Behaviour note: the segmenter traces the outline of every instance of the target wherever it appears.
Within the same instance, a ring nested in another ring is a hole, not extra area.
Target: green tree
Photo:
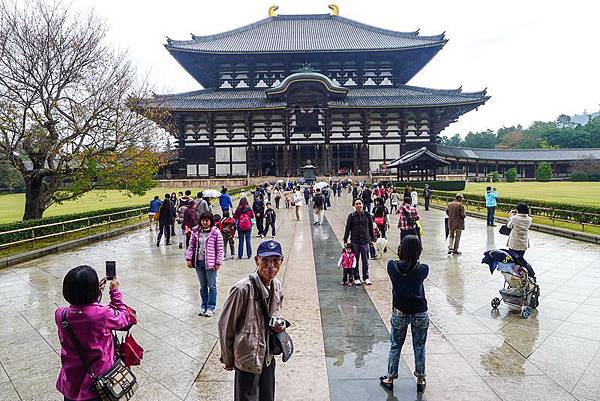
[[[540,164],[539,162],[536,172],[536,181],[545,182],[547,182],[551,180],[552,176],[552,167],[550,163],[546,162],[541,162]]]
[[[518,174],[517,169],[514,167],[509,169],[505,171],[505,177],[507,182],[515,182]]]
[[[496,144],[498,143],[498,139],[495,132],[490,129],[479,132],[469,132],[466,136],[463,142],[463,147],[484,148],[491,149],[495,148]]]
[[[456,134],[451,137],[447,137],[447,136],[442,137],[442,144],[450,146],[462,146],[463,142],[462,137],[458,134]]]

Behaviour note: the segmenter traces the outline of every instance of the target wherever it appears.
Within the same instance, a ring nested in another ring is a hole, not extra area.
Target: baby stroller
[[[505,280],[503,288],[499,290],[502,299],[496,297],[491,302],[492,309],[496,309],[500,304],[501,300],[512,310],[520,311],[521,316],[526,320],[530,315],[532,309],[539,307],[539,301],[540,289],[536,282],[534,269],[525,260],[522,256],[512,251],[504,249],[491,250],[484,253],[483,263],[488,265],[492,274],[496,270],[501,272]]]

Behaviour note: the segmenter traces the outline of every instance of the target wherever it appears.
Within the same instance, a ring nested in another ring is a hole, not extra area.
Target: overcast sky
[[[379,27],[400,31],[415,31],[418,27],[423,35],[437,34],[445,31],[450,43],[408,84],[436,88],[456,88],[462,85],[464,91],[477,91],[487,87],[492,99],[484,106],[461,117],[459,121],[445,130],[442,135],[481,130],[519,123],[527,125],[536,120],[553,121],[560,113],[575,114],[598,111],[600,102],[600,21],[600,2],[589,0],[513,0],[493,1],[471,0],[421,0],[417,1],[337,0],[341,16]],[[269,4],[278,4],[278,14],[311,14],[328,13],[331,0],[239,0],[235,1],[195,0],[75,0],[74,7],[84,9],[94,8],[97,15],[106,20],[109,26],[109,39],[116,47],[127,50],[141,72],[148,73],[157,93],[190,91],[201,88],[170,55],[163,46],[166,36],[175,39],[189,39],[191,33],[202,35],[217,33],[251,23],[266,17]]]

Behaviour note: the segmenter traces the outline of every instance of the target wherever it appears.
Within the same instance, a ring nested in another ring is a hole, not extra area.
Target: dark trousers
[[[355,256],[356,260],[356,266],[354,269],[354,279],[360,279],[359,270],[359,258],[362,263],[362,272],[363,280],[369,279],[368,268],[368,262],[370,250],[369,244],[362,245],[357,243],[351,243],[353,252]]]
[[[175,230],[175,224],[176,224],[174,219],[172,219],[170,223],[171,232],[171,236],[174,237],[176,235]]]
[[[272,234],[272,236],[275,236],[275,223],[273,222],[267,222],[262,233],[262,235],[266,236],[268,234],[269,228],[271,228]]]
[[[262,235],[264,231],[264,217],[260,217],[262,218],[256,218],[256,222],[257,230],[259,235]]]
[[[275,200],[276,208],[279,209],[280,199],[282,198],[278,197],[275,197]]]
[[[425,210],[429,210],[430,202],[430,197],[426,197],[424,198],[425,200]]]
[[[487,207],[487,225],[491,226],[492,225],[494,224],[495,211],[496,207]]]
[[[347,283],[348,282],[352,283],[353,279],[353,269],[351,268],[343,268],[343,283]]]
[[[234,390],[234,401],[275,401],[275,358],[273,358],[269,366],[264,365],[260,374],[255,374],[235,369]]]
[[[171,233],[171,228],[170,223],[161,223],[163,222],[159,223],[159,231],[160,229],[157,239],[157,244],[160,243],[163,233],[165,234],[166,242],[167,243],[171,242],[170,241]]]
[[[227,238],[223,237],[224,251],[224,255],[226,258],[227,254],[227,247],[229,244],[230,252],[231,256],[235,256],[234,239],[235,238],[231,237]]]

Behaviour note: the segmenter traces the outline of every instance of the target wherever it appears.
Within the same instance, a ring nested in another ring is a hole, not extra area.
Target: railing
[[[585,227],[600,227],[600,224],[590,223],[590,221],[600,221],[600,214],[554,208],[534,206],[529,206],[530,214],[548,218],[554,227],[556,221],[581,225],[581,231],[585,231]],[[466,205],[474,205],[477,211],[479,211],[486,208],[484,200],[478,200],[464,199],[463,203]],[[515,208],[514,204],[498,202],[497,205],[498,210],[508,211]],[[432,194],[431,198],[449,202],[455,199],[455,197]]]
[[[62,236],[63,238],[68,234],[85,231],[91,232],[91,230],[100,227],[106,227],[108,231],[112,225],[137,217],[141,219],[147,213],[148,207],[142,207],[108,214],[104,214],[37,226],[1,232],[0,233],[0,250],[17,245],[31,243],[33,248],[35,241]]]

